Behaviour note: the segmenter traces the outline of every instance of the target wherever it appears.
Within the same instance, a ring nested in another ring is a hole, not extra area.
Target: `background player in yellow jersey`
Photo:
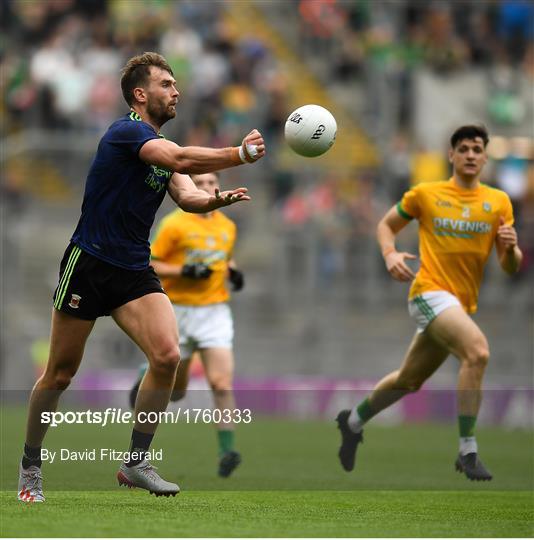
[[[162,280],[162,284],[173,305],[179,329],[179,342],[182,359],[178,367],[171,401],[177,401],[185,396],[193,354],[198,351],[203,364],[207,380],[213,391],[215,408],[234,410],[235,404],[232,386],[233,382],[234,360],[232,346],[234,332],[232,315],[228,302],[230,294],[226,284],[228,278],[234,291],[242,289],[244,285],[244,276],[236,266],[232,255],[236,237],[236,225],[220,211],[196,214],[175,210],[162,220],[151,246],[151,263]],[[234,427],[232,423],[220,422],[217,431],[219,446],[219,476],[228,477],[241,461],[240,454],[234,450]],[[212,196],[219,187],[218,173],[191,175],[195,185]],[[133,407],[144,372],[130,392],[130,401]]]
[[[400,203],[389,210],[377,226],[377,237],[387,269],[393,278],[400,281],[413,281],[409,295],[409,311],[417,326],[417,331],[399,369],[381,379],[368,397],[353,409],[341,411],[336,419],[342,436],[342,443],[338,454],[343,468],[348,471],[353,470],[357,446],[363,440],[362,427],[372,417],[410,392],[415,392],[440,366],[451,353],[459,360],[457,409],[459,417],[460,447],[455,466],[471,480],[491,480],[492,476],[479,460],[474,429],[481,402],[482,379],[489,357],[487,338],[469,315],[476,311],[478,293],[484,266],[495,244],[502,270],[512,275],[519,269],[522,257],[513,223],[512,207],[508,194],[480,183],[480,174],[487,160],[486,149],[489,135],[484,127],[468,125],[459,128],[452,134],[449,155],[454,175],[447,181],[420,184],[405,193]],[[417,258],[409,253],[396,251],[395,236],[414,218],[419,221],[420,268],[416,276],[405,261]]]

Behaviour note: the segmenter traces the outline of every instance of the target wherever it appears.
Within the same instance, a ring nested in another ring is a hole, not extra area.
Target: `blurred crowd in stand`
[[[331,77],[345,83],[361,75],[370,63],[374,70],[390,74],[402,88],[402,98],[398,120],[401,127],[408,127],[412,116],[412,75],[419,67],[426,67],[444,76],[482,66],[488,70],[488,84],[493,89],[488,111],[497,122],[510,122],[522,111],[516,95],[519,71],[534,78],[534,3],[530,0],[457,0],[453,1],[435,0],[383,0],[379,2],[368,0],[299,0],[298,7],[302,45],[330,57]]]
[[[122,0],[47,0],[37,1],[7,0],[0,2],[2,33],[6,36],[1,46],[2,91],[8,132],[25,127],[102,132],[125,107],[118,83],[120,70],[127,58],[142,51],[155,50],[166,56],[174,71],[185,106],[180,110],[181,122],[168,124],[182,144],[231,144],[242,135],[241,124],[253,114],[265,125],[278,128],[277,119],[270,116],[270,103],[277,100],[279,89],[273,81],[275,66],[269,51],[257,39],[240,37],[224,18],[224,4],[217,2],[197,2],[193,0],[137,2]]]

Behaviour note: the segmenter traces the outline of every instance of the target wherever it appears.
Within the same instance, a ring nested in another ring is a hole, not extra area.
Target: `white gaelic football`
[[[302,106],[298,108],[290,114],[285,124],[285,138],[288,144],[297,154],[307,157],[315,157],[324,154],[334,143],[337,130],[337,124],[333,115],[326,109],[318,105],[311,104]]]

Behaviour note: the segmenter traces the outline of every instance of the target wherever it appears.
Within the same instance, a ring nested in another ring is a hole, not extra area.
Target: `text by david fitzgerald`
[[[127,462],[131,460],[136,460],[163,461],[163,449],[151,449],[147,451],[123,451],[107,448],[98,448],[79,450],[74,450],[63,448],[56,450],[51,450],[43,448],[41,451],[41,459],[43,462],[54,463],[55,460],[62,461],[122,461]]]

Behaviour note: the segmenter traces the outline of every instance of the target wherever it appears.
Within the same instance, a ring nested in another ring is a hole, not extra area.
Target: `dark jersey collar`
[[[143,121],[142,117],[135,111],[133,109],[126,115],[133,121]],[[161,138],[165,138],[165,136],[160,132],[158,132],[157,135]]]

